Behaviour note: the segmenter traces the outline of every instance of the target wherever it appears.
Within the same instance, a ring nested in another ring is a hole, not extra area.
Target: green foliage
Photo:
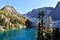
[[[26,18],[20,17],[14,14],[15,13],[7,12],[7,10],[1,9],[0,10],[0,25],[5,27],[2,27],[7,30],[12,29],[13,25],[15,28],[18,28],[19,24],[25,25]],[[16,14],[17,14],[17,13],[16,12]]]
[[[37,40],[45,40],[46,38],[45,34],[46,34],[44,30],[43,23],[44,12],[42,11],[38,14],[39,16],[38,15],[39,19],[37,29]]]
[[[37,40],[60,40],[60,33],[59,28],[54,28],[56,27],[49,28],[50,30],[48,32],[48,30],[44,28],[43,23],[43,19],[44,13],[43,10],[40,14],[39,12],[39,19],[37,29]]]
[[[5,23],[5,29],[8,30],[9,30],[9,23]]]
[[[25,25],[28,27],[26,28],[32,28],[32,26],[33,22],[28,19],[25,21]]]

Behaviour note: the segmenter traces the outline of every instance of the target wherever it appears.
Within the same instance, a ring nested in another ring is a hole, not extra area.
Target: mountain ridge
[[[53,21],[55,21],[60,20],[59,16],[60,18],[60,1],[59,1],[56,6],[53,12],[50,14],[48,15],[52,16]],[[55,16],[55,17],[54,18],[54,16]]]
[[[11,29],[12,30],[18,28],[23,29],[21,28],[26,28],[26,24],[25,23],[27,19],[26,17],[25,17],[21,14],[16,11],[14,7],[10,6],[6,6],[1,9],[0,10],[0,31],[6,30],[10,30]]]
[[[60,20],[60,1],[58,2],[55,8],[52,7],[50,8],[50,7],[43,7],[43,8],[34,9],[32,10],[33,11],[27,12],[27,14],[24,14],[24,16],[26,16],[31,19],[36,26],[37,20],[38,20],[38,15],[41,9],[45,13],[45,16],[44,16],[44,22],[47,17],[51,16],[53,21],[53,24],[57,24],[57,25],[55,25],[56,26],[58,25],[58,22],[57,21],[59,21]],[[36,23],[35,20],[36,20]],[[38,10],[38,9],[40,9]],[[56,23],[57,22],[57,23]]]

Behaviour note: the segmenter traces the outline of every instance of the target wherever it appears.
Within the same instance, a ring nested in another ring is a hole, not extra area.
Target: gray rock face
[[[60,19],[60,2],[58,2],[55,8],[51,7],[46,7],[35,9],[34,9],[26,14],[24,15],[31,19],[34,23],[36,25],[38,19],[38,15],[39,11],[42,11],[40,10],[44,11],[45,15],[44,18],[47,19],[45,18],[51,16],[53,21],[53,26],[57,26],[58,24],[57,20],[58,22]],[[35,20],[35,18],[36,18],[36,19]]]
[[[11,6],[7,5],[3,7],[2,10],[4,10],[10,13],[12,13],[18,16],[22,17],[23,15],[21,13],[17,12],[13,6]]]
[[[47,15],[55,9],[52,7],[44,7],[42,8],[34,9],[26,14],[23,15],[26,16],[31,19],[31,20],[34,24],[33,23],[33,28],[36,28],[38,19],[38,15],[40,11],[44,11],[45,15],[45,19]]]
[[[57,5],[52,13],[51,13],[48,15],[52,16],[53,21],[55,21],[60,20],[60,2],[58,2]]]
[[[25,15],[30,18],[38,18],[38,14],[40,10],[41,12],[41,10],[45,12],[45,17],[50,16],[52,16],[53,21],[55,21],[60,20],[60,2],[58,2],[55,8],[51,7],[46,7],[35,9],[34,9],[26,14]]]
[[[42,8],[34,9],[26,14],[24,15],[30,18],[38,18],[38,14],[40,11],[44,11],[45,13],[45,15],[47,15],[55,9],[52,7],[44,7]]]
[[[12,12],[16,11],[14,7],[12,6],[7,5],[3,7],[2,10],[4,10],[8,12]]]

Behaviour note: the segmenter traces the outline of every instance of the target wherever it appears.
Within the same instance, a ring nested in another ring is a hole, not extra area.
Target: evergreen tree
[[[32,28],[32,23],[33,25],[32,20],[31,22],[28,18],[25,23],[25,24],[27,27],[28,28]]]
[[[39,16],[38,17],[39,19],[37,29],[37,40],[45,40],[44,34],[45,35],[43,28],[44,30],[43,26],[43,22],[44,12],[42,11],[38,14]]]

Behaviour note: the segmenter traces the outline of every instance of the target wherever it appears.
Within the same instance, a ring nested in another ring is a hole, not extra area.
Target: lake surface
[[[36,40],[36,36],[35,38],[36,34],[36,30],[34,29],[27,29],[23,30],[17,29],[19,30],[12,30],[0,33],[0,40]]]

